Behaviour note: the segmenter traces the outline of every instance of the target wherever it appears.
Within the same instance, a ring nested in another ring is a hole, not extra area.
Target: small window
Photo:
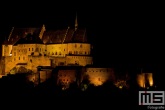
[[[30,52],[30,47],[29,50]]]
[[[72,54],[72,51],[69,51],[69,54]]]
[[[81,43],[80,48],[82,48],[82,44]]]

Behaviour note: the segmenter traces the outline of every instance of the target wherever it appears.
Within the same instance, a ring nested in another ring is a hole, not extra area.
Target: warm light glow
[[[88,68],[86,74],[88,75],[90,84],[93,84],[95,86],[100,86],[106,82],[106,81],[111,80],[111,81],[114,80],[115,76],[114,75],[114,71],[110,68]]]
[[[36,75],[34,74],[30,75],[28,75],[28,81],[32,81],[31,82],[35,83],[36,79]]]
[[[147,79],[148,77],[149,85],[152,86],[153,86],[153,77],[152,73],[149,73]]]
[[[137,77],[137,82],[140,87],[145,88],[145,75],[143,74],[138,74]]]
[[[149,86],[153,86],[153,74],[151,73],[141,73],[143,74],[138,74],[137,77],[137,82],[140,87],[145,88],[146,88],[146,83],[149,83]]]
[[[0,79],[1,78],[6,75],[0,75]]]
[[[120,89],[124,88],[122,87],[124,86],[119,86]]]
[[[94,86],[99,86],[103,84],[103,82],[107,81],[104,79],[100,80],[102,79],[95,77],[97,78],[93,78],[89,81],[92,81],[89,83],[96,85]]]
[[[124,88],[122,87],[128,88],[128,86],[126,82],[126,80],[118,80],[113,84],[116,84],[114,85],[120,89]]]

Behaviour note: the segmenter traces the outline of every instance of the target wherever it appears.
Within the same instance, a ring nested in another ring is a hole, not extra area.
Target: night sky
[[[47,29],[63,29],[69,27],[67,26],[73,27],[76,13],[77,11],[78,18],[79,28],[86,28],[88,33],[89,38],[94,47],[94,63],[97,65],[102,65],[126,67],[138,66],[159,67],[164,59],[164,39],[163,41],[164,34],[162,34],[164,25],[162,23],[163,18],[162,7],[147,3],[143,4],[138,4],[134,3],[130,5],[126,3],[105,3],[102,5],[99,3],[96,4],[80,3],[70,5],[66,3],[63,4],[53,3],[38,5],[30,3],[22,5],[13,5],[11,4],[5,8],[1,8],[0,33],[0,41],[2,42],[7,34],[8,37],[10,31],[12,27],[40,27],[44,23]],[[6,8],[10,6],[10,9]]]

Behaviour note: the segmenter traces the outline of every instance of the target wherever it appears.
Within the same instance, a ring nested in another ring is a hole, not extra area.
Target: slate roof
[[[32,34],[31,35],[30,33],[26,35],[26,37],[21,38],[13,45],[22,44],[43,44],[42,40],[40,39],[38,35]]]
[[[62,29],[64,30],[60,30],[54,31],[56,30],[47,31],[44,33],[43,38],[44,39],[42,39],[44,43],[49,44],[54,44],[69,43],[87,43],[87,41],[86,30],[84,29],[77,29],[76,31],[73,29]]]
[[[9,36],[9,40],[5,40],[3,44],[7,44],[10,45],[8,44],[14,45],[19,39],[24,38],[30,33],[32,34],[33,33],[35,35],[39,35],[41,28],[13,28],[13,30],[11,30],[11,34]]]
[[[75,32],[75,29],[73,28],[68,28],[60,30],[49,30],[44,32],[41,40],[39,37],[39,33],[40,35],[41,28],[13,28],[12,32],[11,30],[11,35],[9,35],[9,40],[7,40],[2,44],[8,44],[6,45],[12,44],[10,45],[24,44],[28,44],[37,43],[42,44],[40,43],[49,44],[53,44],[70,43],[88,43],[87,39],[86,30],[87,29],[80,29],[78,28]]]

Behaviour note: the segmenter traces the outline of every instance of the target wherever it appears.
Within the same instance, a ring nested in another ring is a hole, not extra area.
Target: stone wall
[[[96,86],[97,86],[101,85],[107,81],[114,81],[115,79],[115,77],[114,72],[112,68],[97,68],[91,67],[93,68],[86,68],[85,75],[87,75],[89,79],[90,83]]]

